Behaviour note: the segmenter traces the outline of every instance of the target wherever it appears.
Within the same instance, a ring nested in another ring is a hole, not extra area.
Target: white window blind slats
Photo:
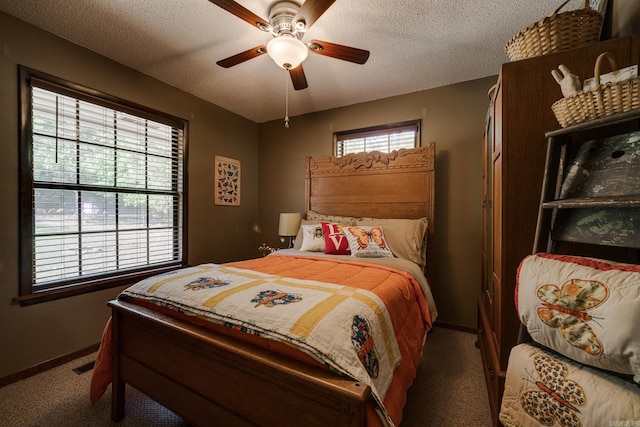
[[[182,216],[184,136],[182,129],[53,92],[39,87],[32,87],[33,209],[34,227],[33,244],[33,288],[98,275],[116,274],[121,271],[182,261]]]
[[[387,125],[371,128],[336,133],[335,138],[336,142],[335,155],[339,157],[353,153],[377,151],[389,153],[394,150],[413,148],[419,146],[420,126],[419,121],[391,125]]]
[[[116,174],[114,163],[116,154],[114,149],[110,147],[98,146],[80,143],[82,144],[76,144],[73,155],[75,159],[70,159],[71,167],[79,171],[78,184],[100,186],[113,186],[115,178],[121,174]],[[78,161],[74,162],[77,157]]]
[[[73,183],[77,181],[76,172],[76,153],[75,144],[64,141],[58,140],[54,137],[50,137],[34,135],[33,140],[33,179],[40,182]]]
[[[115,139],[114,114],[113,110],[86,102],[80,101],[78,105],[78,122],[79,140],[88,143],[113,147]]]
[[[44,91],[34,91],[33,96],[33,133],[52,136],[60,138],[72,139],[76,139],[76,104],[75,100],[66,96]]]
[[[179,240],[173,237],[173,230],[161,229],[163,230],[125,230],[116,232],[73,234],[36,237],[35,254],[37,260],[34,279],[37,283],[41,283],[85,276],[100,274],[111,271],[135,268],[145,265],[160,264],[173,261],[181,252],[177,247]]]
[[[158,126],[155,124],[149,126],[147,130],[148,150],[150,154],[162,156],[170,158],[175,154],[176,145],[169,143],[175,140],[177,136],[173,133],[173,129],[168,126]]]

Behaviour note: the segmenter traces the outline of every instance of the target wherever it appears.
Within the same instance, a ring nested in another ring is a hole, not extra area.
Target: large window
[[[21,83],[21,284],[19,301],[23,304],[35,303],[103,288],[127,284],[147,275],[184,265],[186,261],[185,231],[184,226],[186,196],[184,188],[186,121],[161,113],[22,67],[20,71]]]
[[[408,149],[418,147],[420,143],[420,120],[379,126],[334,133],[334,155],[339,157],[352,153],[376,151],[388,153],[392,151],[404,148]]]

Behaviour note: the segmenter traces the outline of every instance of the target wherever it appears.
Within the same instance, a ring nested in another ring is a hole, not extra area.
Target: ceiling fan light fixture
[[[308,56],[308,50],[306,45],[292,35],[285,34],[274,38],[267,43],[267,52],[277,65],[287,70],[293,69],[299,66]]]
[[[306,24],[304,20],[300,20],[296,22],[294,26],[295,31],[299,32],[303,32],[302,33],[306,31]]]

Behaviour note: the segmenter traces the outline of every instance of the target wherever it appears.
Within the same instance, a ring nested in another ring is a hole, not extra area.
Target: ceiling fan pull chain
[[[289,128],[288,106],[288,73],[286,73],[285,76],[285,117],[284,124],[285,128]]]

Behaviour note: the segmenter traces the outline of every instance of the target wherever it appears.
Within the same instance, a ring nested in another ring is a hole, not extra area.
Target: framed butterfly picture
[[[240,206],[241,186],[241,164],[239,160],[232,159],[216,155],[214,160],[215,178],[215,205]]]

